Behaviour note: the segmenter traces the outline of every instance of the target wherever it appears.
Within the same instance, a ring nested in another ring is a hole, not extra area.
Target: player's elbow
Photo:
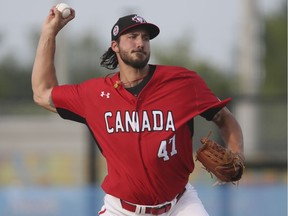
[[[234,122],[234,118],[230,111],[225,107],[223,108],[217,113],[215,115],[212,120],[219,128],[225,127],[227,124],[228,123],[233,120]]]
[[[43,92],[40,93],[36,91],[33,91],[33,99],[36,104],[50,111],[56,112],[56,109],[55,108],[50,101],[51,90]]]
[[[40,106],[43,106],[44,104],[43,97],[40,97],[42,96],[36,93],[33,93],[33,97],[34,103],[35,103]]]

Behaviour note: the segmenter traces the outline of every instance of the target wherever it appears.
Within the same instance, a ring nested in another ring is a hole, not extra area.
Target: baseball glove
[[[196,153],[196,160],[199,160],[207,171],[212,175],[213,173],[218,179],[220,184],[231,182],[232,183],[238,182],[241,178],[245,167],[244,164],[244,158],[238,153],[234,153],[228,149],[223,147],[214,141],[209,139],[210,134],[206,137],[205,137],[200,140],[203,146],[198,149]]]

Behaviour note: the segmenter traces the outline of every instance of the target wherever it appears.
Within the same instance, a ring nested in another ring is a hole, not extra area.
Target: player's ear
[[[117,41],[112,41],[111,43],[111,47],[114,52],[117,53],[119,52],[118,43]]]

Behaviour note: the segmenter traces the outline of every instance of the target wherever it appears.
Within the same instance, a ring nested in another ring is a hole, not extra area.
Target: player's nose
[[[138,37],[136,41],[136,44],[137,48],[143,48],[144,46],[144,41],[142,37]]]

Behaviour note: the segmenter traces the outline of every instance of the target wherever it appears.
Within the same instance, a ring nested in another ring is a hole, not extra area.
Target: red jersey
[[[212,92],[201,78],[194,72],[181,67],[157,65],[154,74],[136,98],[121,85],[115,85],[119,79],[119,72],[109,78],[95,78],[76,85],[65,85],[55,87],[52,92],[52,99],[59,114],[64,118],[85,123],[89,128],[97,142],[107,162],[108,173],[101,186],[106,193],[132,203],[146,205],[154,205],[170,201],[183,190],[194,167],[192,141],[190,129],[188,123],[191,119],[209,109],[223,107],[231,100],[229,98],[221,102]]]

